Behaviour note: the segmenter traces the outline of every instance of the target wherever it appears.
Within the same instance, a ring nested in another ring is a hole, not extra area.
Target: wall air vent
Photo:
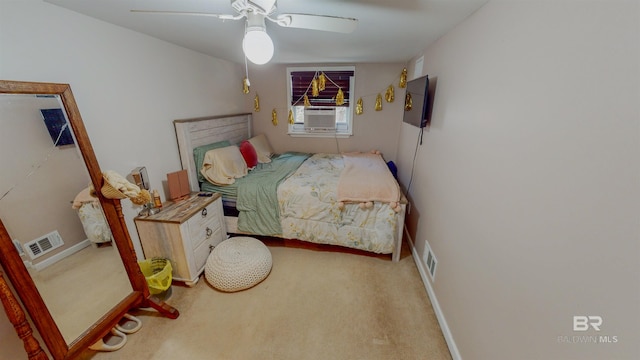
[[[39,238],[31,241],[24,245],[27,252],[31,259],[35,259],[63,245],[64,244],[58,231],[54,229],[54,231]]]
[[[425,242],[425,249],[423,255],[423,259],[426,265],[429,274],[433,282],[434,280],[435,282],[435,277],[437,262],[436,258],[428,242],[426,240]]]

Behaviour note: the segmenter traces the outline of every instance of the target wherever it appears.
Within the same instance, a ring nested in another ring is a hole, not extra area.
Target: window
[[[294,117],[294,122],[288,125],[288,133],[293,136],[331,137],[338,136],[352,136],[352,117],[353,92],[355,80],[355,67],[349,66],[347,67],[297,67],[287,68],[288,96],[288,105]],[[314,79],[319,86],[322,77],[324,77],[324,90],[318,89],[317,95],[313,96]],[[344,99],[343,103],[336,102],[340,90]],[[308,102],[305,107],[305,96]]]

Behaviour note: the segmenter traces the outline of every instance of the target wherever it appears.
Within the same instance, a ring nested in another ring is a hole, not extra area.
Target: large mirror
[[[0,178],[0,218],[17,248],[41,296],[66,342],[70,344],[97,320],[133,290],[117,250],[98,199],[87,193],[90,179],[72,132],[67,126],[60,97],[25,94],[3,94],[0,98],[0,154],[0,168],[5,170]]]
[[[166,304],[150,299],[145,279],[140,271],[122,214],[120,200],[105,199],[100,193],[102,175],[69,86],[65,84],[56,84],[0,81],[0,169],[0,262],[54,359],[72,358],[106,334],[130,307],[152,306],[171,318],[177,317],[177,311]]]

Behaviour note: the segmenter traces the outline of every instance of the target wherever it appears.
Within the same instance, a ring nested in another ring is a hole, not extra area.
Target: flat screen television
[[[61,146],[75,144],[72,136],[65,116],[61,108],[56,108],[54,109],[41,109],[41,112],[48,131],[55,146]]]
[[[430,123],[433,107],[433,101],[435,93],[436,78],[429,79],[428,75],[426,75],[407,82],[403,120],[404,122],[420,128],[423,128]]]

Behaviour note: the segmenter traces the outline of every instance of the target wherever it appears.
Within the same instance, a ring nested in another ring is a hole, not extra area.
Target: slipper
[[[108,334],[97,342],[90,346],[89,349],[96,351],[114,351],[118,350],[124,346],[127,342],[127,338],[125,334],[114,328]]]
[[[142,323],[140,319],[127,313],[125,313],[123,317],[115,327],[119,331],[126,334],[132,334],[138,331],[142,327]]]

